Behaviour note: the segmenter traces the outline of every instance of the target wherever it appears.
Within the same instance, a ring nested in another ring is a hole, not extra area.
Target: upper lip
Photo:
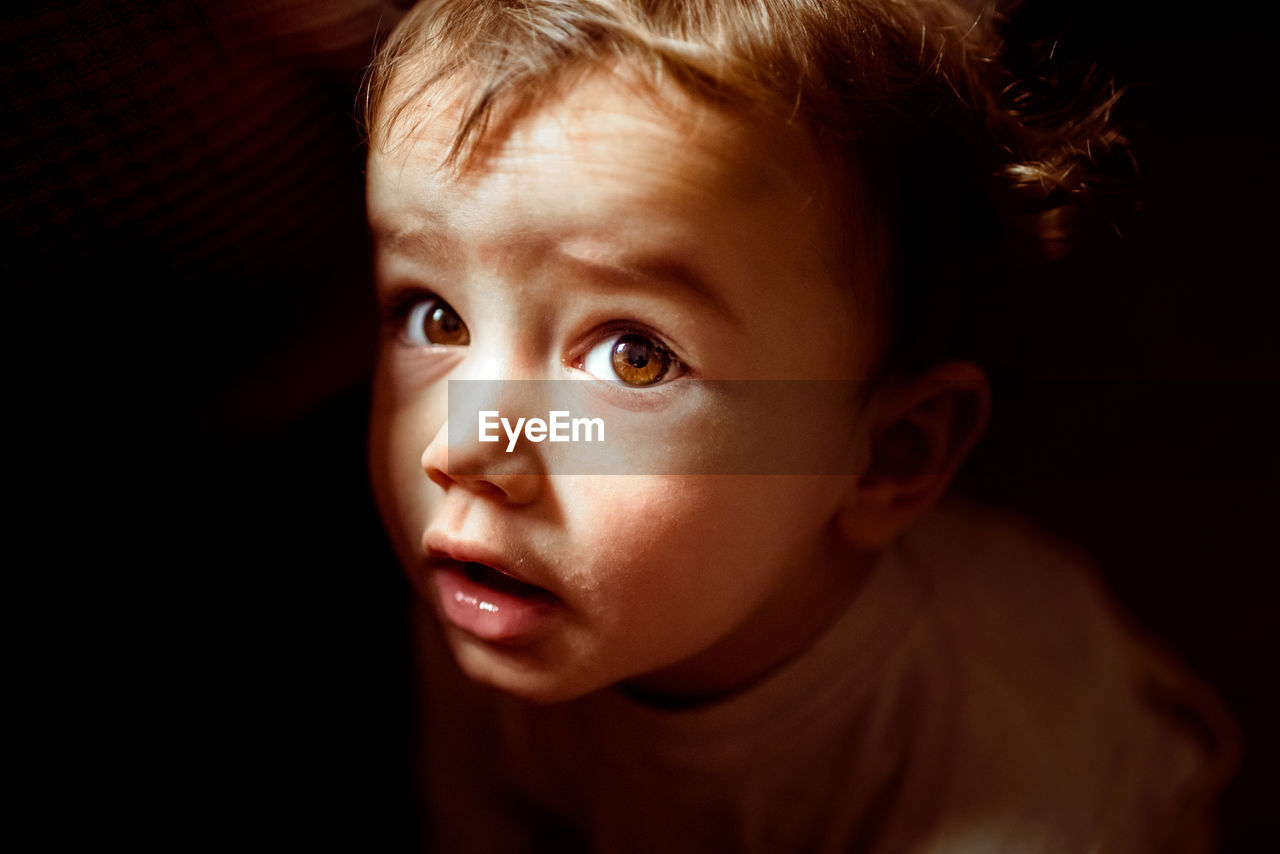
[[[537,580],[512,568],[502,555],[496,551],[480,543],[455,540],[437,531],[428,531],[423,542],[423,550],[428,562],[434,564],[450,561],[465,563],[479,563],[526,584],[547,589]]]

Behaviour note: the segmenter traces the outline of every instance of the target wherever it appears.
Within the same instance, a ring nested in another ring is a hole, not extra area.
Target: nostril
[[[494,497],[510,498],[509,491],[498,484],[488,480],[482,480],[477,482],[470,488],[474,493],[481,494],[487,494]]]
[[[426,473],[430,480],[442,488],[447,489],[456,485],[456,481],[438,467],[430,466],[425,469]]]
[[[459,487],[473,494],[507,498],[514,491],[507,488],[506,484],[514,478],[497,475],[469,476],[465,475],[452,476],[440,467],[426,466],[424,470],[431,481],[445,490]]]

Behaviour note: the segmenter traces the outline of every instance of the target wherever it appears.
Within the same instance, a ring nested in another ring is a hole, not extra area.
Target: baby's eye
[[[600,379],[611,380],[620,380],[628,385],[640,387],[658,384],[678,363],[674,356],[664,345],[645,335],[634,331],[609,337],[591,349],[583,359],[582,370]]]
[[[469,344],[469,330],[460,317],[448,303],[438,297],[432,296],[415,302],[409,310],[404,330],[405,339],[413,346],[443,345],[460,346]]]

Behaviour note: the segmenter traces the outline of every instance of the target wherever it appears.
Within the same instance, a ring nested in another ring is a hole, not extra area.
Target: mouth
[[[428,562],[439,614],[446,623],[474,638],[485,642],[513,646],[535,642],[549,631],[556,615],[562,610],[560,599],[547,589],[518,578],[487,563],[462,560],[446,555],[438,555]]]
[[[471,582],[507,596],[530,600],[537,599],[554,599],[553,595],[546,589],[521,580],[500,570],[480,562],[449,560],[456,570],[466,577]]]

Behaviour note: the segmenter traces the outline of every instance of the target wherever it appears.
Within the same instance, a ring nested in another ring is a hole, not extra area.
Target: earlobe
[[[898,382],[883,390],[872,402],[868,462],[845,499],[839,521],[844,540],[859,551],[879,551],[897,537],[937,501],[987,425],[990,402],[989,384],[981,369],[971,363],[955,362],[940,365],[918,376]]]

